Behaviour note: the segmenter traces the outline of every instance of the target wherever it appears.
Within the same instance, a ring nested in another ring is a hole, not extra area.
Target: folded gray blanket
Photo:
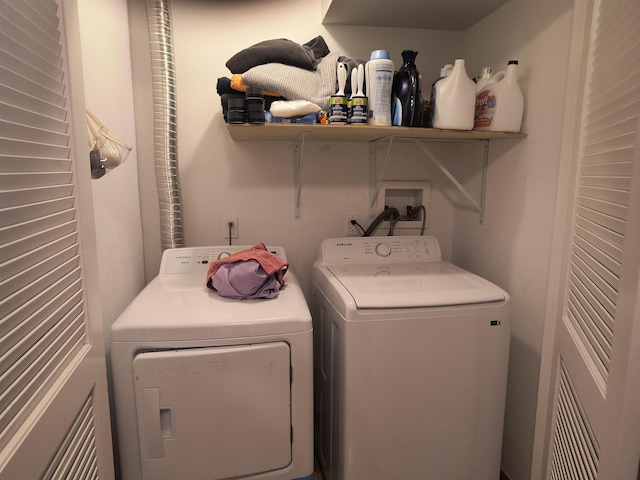
[[[324,110],[328,110],[331,95],[335,93],[337,78],[336,66],[339,54],[335,52],[328,55],[321,60],[316,71],[311,71],[279,63],[269,63],[253,67],[242,75],[243,82],[249,85],[262,87],[263,89],[280,93],[286,100],[306,100],[316,104]]]
[[[284,38],[264,41],[244,49],[233,56],[227,61],[226,66],[233,74],[241,74],[253,67],[269,63],[278,63],[298,67],[307,70],[314,70],[322,58],[329,54],[329,49],[322,36],[318,36],[303,45]]]

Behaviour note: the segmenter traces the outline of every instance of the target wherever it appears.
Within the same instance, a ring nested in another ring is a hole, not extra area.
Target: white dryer
[[[123,480],[206,480],[238,478],[290,480],[313,478],[312,323],[308,307],[295,274],[288,271],[278,297],[273,299],[235,300],[221,297],[205,286],[209,262],[248,247],[225,246],[172,249],[164,251],[159,275],[147,285],[111,327],[111,360],[114,389],[120,464]],[[286,259],[283,247],[273,247],[270,251]]]
[[[495,480],[499,477],[510,336],[510,301],[507,293],[484,279],[442,260],[438,241],[432,237],[351,237],[325,240],[313,269],[312,313],[315,335],[316,448],[326,480],[414,480],[420,478],[455,480]]]

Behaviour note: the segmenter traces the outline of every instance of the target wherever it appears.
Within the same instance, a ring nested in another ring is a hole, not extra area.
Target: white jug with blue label
[[[474,128],[478,130],[510,132],[520,132],[523,117],[524,103],[523,94],[518,82],[518,60],[510,60],[506,70],[495,74],[491,79],[477,94],[475,111]]]
[[[433,127],[441,129],[472,130],[474,125],[474,113],[476,93],[475,83],[469,77],[466,72],[464,59],[456,59],[453,68],[450,73],[436,82],[434,88]]]
[[[368,101],[368,124],[378,126],[392,126],[392,105],[391,101],[394,72],[394,64],[386,50],[375,50],[370,54],[370,59],[366,64],[366,85]]]

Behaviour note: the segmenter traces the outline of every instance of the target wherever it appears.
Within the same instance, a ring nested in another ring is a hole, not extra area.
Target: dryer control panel
[[[383,237],[351,237],[327,239],[322,243],[321,252],[322,261],[327,264],[339,264],[388,263],[426,261],[441,261],[441,253],[438,241],[435,237],[425,236],[385,236]]]
[[[160,268],[160,275],[201,274],[206,274],[211,262],[228,257],[233,254],[240,251],[252,247],[250,246],[231,245],[233,246],[219,246],[199,247],[168,249],[164,250]],[[280,247],[272,247],[266,246],[268,251],[286,260],[284,248]]]

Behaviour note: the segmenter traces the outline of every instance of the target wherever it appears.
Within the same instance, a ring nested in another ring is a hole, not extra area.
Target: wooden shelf
[[[454,140],[487,140],[526,137],[524,133],[446,130],[429,128],[393,127],[376,127],[364,125],[330,125],[308,124],[290,124],[286,125],[276,124],[253,125],[249,124],[227,124],[227,128],[231,137],[237,141],[293,141],[302,137],[307,141],[339,141],[370,142],[385,139],[390,137],[437,141]]]

